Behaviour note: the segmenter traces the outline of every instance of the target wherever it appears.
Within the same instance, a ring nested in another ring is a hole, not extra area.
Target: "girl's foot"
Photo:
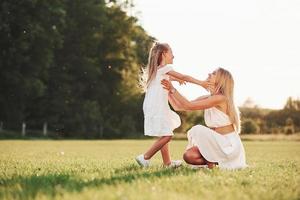
[[[139,155],[134,159],[138,162],[137,163],[142,167],[149,167],[150,163],[150,160],[147,160],[145,159],[143,154]]]

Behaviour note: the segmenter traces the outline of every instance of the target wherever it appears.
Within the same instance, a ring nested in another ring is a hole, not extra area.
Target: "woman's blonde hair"
[[[157,72],[158,67],[161,63],[163,58],[162,55],[169,50],[169,45],[165,43],[154,42],[149,52],[148,62],[145,68],[142,68],[142,73],[140,83],[140,84],[145,92],[151,82],[155,77]]]
[[[234,81],[232,76],[230,72],[222,68],[219,68],[215,71],[216,75],[215,89],[214,93],[220,93],[226,97],[227,99],[227,115],[228,113],[230,119],[234,126],[235,129],[239,134],[241,129],[240,120],[240,113],[238,107],[235,105],[234,100]]]

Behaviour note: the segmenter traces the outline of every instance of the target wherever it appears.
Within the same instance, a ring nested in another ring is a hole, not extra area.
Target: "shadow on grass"
[[[68,192],[79,192],[87,187],[99,187],[107,185],[115,185],[125,183],[130,183],[142,179],[152,179],[175,176],[180,175],[188,175],[194,173],[198,171],[184,167],[176,169],[142,169],[134,165],[132,165],[117,169],[116,169],[111,177],[107,178],[96,178],[88,180],[77,178],[76,175],[66,174],[60,174],[34,175],[26,177],[18,176],[8,179],[0,179],[0,198],[12,197],[14,199],[30,199],[35,198],[38,193],[41,193],[51,197],[55,197],[56,195],[60,195],[67,191]]]

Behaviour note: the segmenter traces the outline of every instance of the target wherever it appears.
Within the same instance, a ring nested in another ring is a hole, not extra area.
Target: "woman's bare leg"
[[[209,169],[213,169],[216,165],[216,164],[211,162],[207,162],[207,165]]]
[[[167,143],[161,148],[160,152],[161,150],[161,153],[164,165],[168,165],[172,162],[171,161],[169,153],[169,143]]]
[[[217,163],[213,162],[211,162],[205,159],[202,155],[198,148],[194,146],[186,151],[183,156],[184,160],[189,164],[198,165],[202,165],[206,164],[207,165],[209,169],[211,169],[215,167]]]
[[[218,163],[212,162],[205,160],[206,163],[209,169],[210,169],[214,168],[217,164]]]
[[[154,154],[158,151],[162,149],[162,147],[166,144],[171,140],[172,136],[162,136],[164,137],[160,137],[158,140],[157,139],[154,143],[148,150],[144,155],[144,159],[149,160],[147,159],[151,159]]]
[[[188,164],[198,165],[202,165],[206,163],[206,161],[201,154],[198,148],[199,147],[193,147],[189,149],[184,153],[183,158]]]

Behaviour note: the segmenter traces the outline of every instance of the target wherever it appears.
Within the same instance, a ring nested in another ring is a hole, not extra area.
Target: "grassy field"
[[[32,141],[2,140],[0,144],[0,199],[125,199],[188,199],[220,199],[224,200],[243,199],[257,199],[261,200],[268,199],[274,200],[279,199],[300,199],[300,141],[244,141],[246,151],[247,163],[251,166],[245,170],[233,171],[226,171],[218,169],[209,170],[205,169],[196,170],[190,169],[187,165],[177,169],[166,169],[161,167],[161,160],[159,154],[155,156],[152,162],[153,166],[148,169],[140,169],[134,161],[134,157],[145,150],[152,142],[151,140],[124,140],[102,141],[84,141],[80,140],[70,141]],[[187,141],[171,141],[171,151],[173,159],[180,159]]]

